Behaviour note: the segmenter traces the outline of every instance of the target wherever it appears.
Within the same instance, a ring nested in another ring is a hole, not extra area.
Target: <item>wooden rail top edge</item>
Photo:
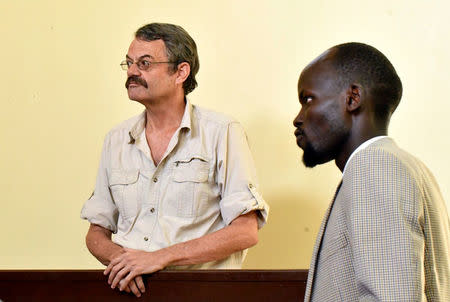
[[[299,270],[182,270],[160,271],[146,276],[147,281],[203,281],[214,282],[233,281],[248,282],[252,281],[277,282],[281,281],[306,282],[308,270],[303,269]],[[0,270],[0,281],[48,281],[52,280],[67,281],[73,281],[104,280],[107,278],[103,274],[103,270]]]

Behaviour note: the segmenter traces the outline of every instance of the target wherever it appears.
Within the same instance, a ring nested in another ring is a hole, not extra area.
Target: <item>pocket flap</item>
[[[173,180],[176,182],[184,182],[188,181],[195,182],[205,182],[208,180],[209,170],[209,163],[205,159],[198,157],[194,157],[187,160],[182,160],[176,161],[173,170]]]
[[[138,179],[139,175],[139,170],[113,170],[110,175],[109,182],[110,186],[117,185],[126,185],[136,183]]]

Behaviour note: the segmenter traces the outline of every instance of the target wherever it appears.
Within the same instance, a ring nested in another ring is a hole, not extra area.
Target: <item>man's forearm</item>
[[[178,265],[189,265],[205,263],[225,258],[234,253],[250,247],[256,244],[258,240],[257,231],[258,233],[256,213],[252,212],[235,219],[229,226],[215,232],[187,242],[181,243],[153,252],[148,252],[137,250],[124,248],[124,252],[112,260],[106,269],[104,274],[109,274],[108,281],[114,289],[120,283],[120,288],[122,291],[134,277],[139,275],[152,273],[168,266]]]
[[[223,259],[234,253],[256,245],[258,241],[257,219],[255,211],[236,218],[228,227],[206,235],[199,238],[170,246],[159,251],[166,262],[165,266],[182,265],[188,265],[199,264]]]
[[[123,252],[123,248],[119,245],[115,244],[111,239],[112,232],[98,225],[91,224],[88,232],[86,236],[86,244],[88,248],[92,255],[96,257],[101,263],[107,266],[110,262],[113,259]]]

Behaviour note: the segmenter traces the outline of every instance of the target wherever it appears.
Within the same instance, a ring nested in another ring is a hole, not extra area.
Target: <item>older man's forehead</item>
[[[140,57],[147,55],[154,59],[157,58],[162,58],[166,57],[166,50],[164,41],[160,39],[156,40],[148,41],[136,38],[131,42],[128,50],[128,54],[132,53],[137,56]]]

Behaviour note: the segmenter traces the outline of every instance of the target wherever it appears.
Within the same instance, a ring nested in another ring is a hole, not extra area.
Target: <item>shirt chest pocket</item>
[[[110,172],[109,185],[112,197],[119,210],[120,216],[125,220],[133,219],[138,214],[142,198],[144,182],[142,174],[137,170],[114,170]]]
[[[209,162],[203,157],[195,156],[187,159],[176,160],[172,171],[173,188],[174,188],[173,195],[174,199],[173,204],[176,211],[176,216],[181,217],[197,217],[200,204],[207,201],[208,195]]]

